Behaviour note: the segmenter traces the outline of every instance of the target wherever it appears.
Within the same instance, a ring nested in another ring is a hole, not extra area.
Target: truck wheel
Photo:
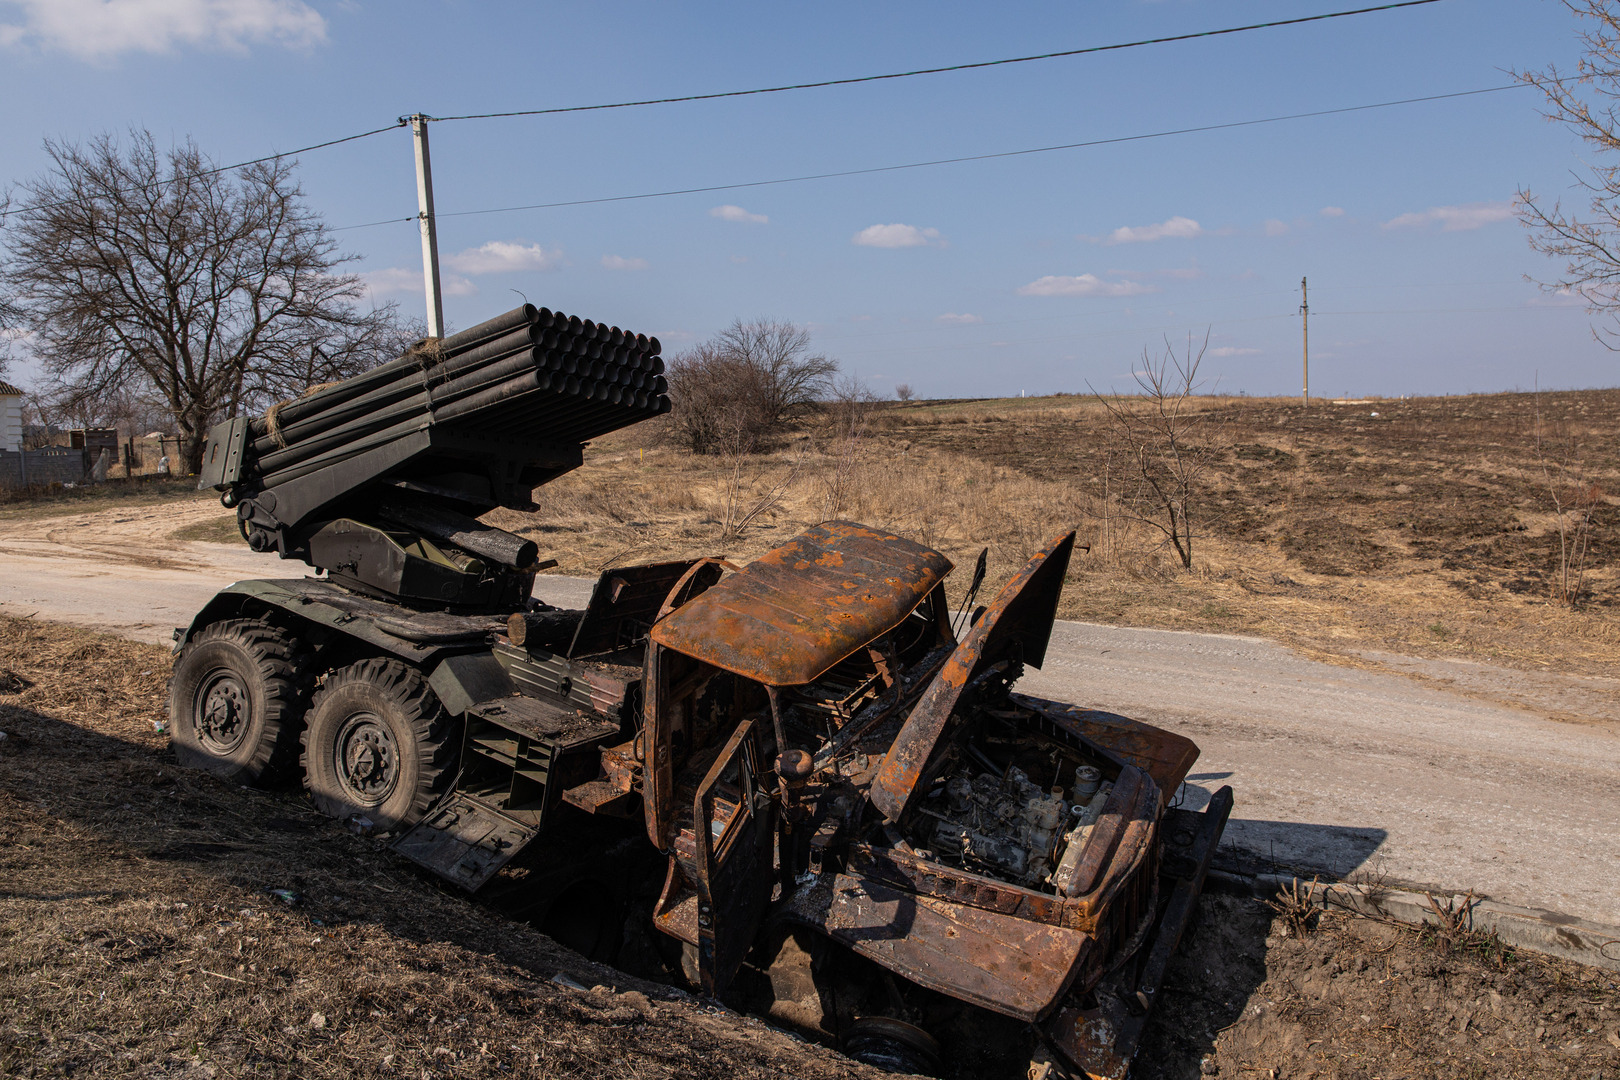
[[[377,658],[361,661],[332,673],[315,693],[303,736],[305,785],[319,811],[343,821],[357,815],[367,818],[378,831],[399,830],[418,822],[451,782],[456,751],[452,722],[418,670],[397,660]]]
[[[847,1056],[885,1072],[937,1076],[941,1060],[941,1050],[937,1041],[921,1028],[901,1020],[882,1016],[870,1016],[855,1020],[843,1036],[844,1052]]]
[[[205,626],[180,652],[170,684],[171,741],[180,765],[201,769],[232,783],[252,785],[286,772],[295,763],[298,733],[312,680],[306,647],[288,631],[257,620],[235,619]]]

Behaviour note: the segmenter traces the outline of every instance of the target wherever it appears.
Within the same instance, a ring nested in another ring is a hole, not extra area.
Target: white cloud
[[[303,0],[5,0],[6,6],[20,10],[20,22],[0,24],[0,46],[33,45],[45,50],[66,52],[85,59],[103,59],[125,52],[168,52],[182,45],[242,52],[249,43],[269,43],[300,49],[326,41],[326,20]]]
[[[1335,218],[1344,216],[1346,211],[1342,208],[1337,206],[1327,206],[1322,208],[1319,212],[1321,216]]]
[[[1268,237],[1278,237],[1287,233],[1289,228],[1288,224],[1279,219],[1272,218],[1265,221],[1263,226],[1264,234]]]
[[[924,246],[939,239],[941,233],[935,228],[919,228],[910,224],[874,224],[855,234],[851,241],[853,245],[881,248],[902,248]]]
[[[737,205],[728,204],[712,208],[709,212],[710,216],[721,220],[738,223],[761,224],[769,223],[768,215],[753,213]]]
[[[1174,216],[1161,223],[1135,227],[1123,226],[1114,230],[1103,242],[1109,245],[1156,241],[1162,239],[1191,239],[1203,234],[1204,230],[1197,221],[1183,216]]]
[[[601,265],[607,269],[616,270],[639,270],[646,269],[649,264],[646,259],[637,257],[624,257],[617,255],[604,255],[601,260]]]
[[[414,293],[420,296],[424,294],[424,278],[420,269],[387,268],[361,274],[365,287],[374,294]],[[441,274],[441,287],[445,295],[462,296],[476,294],[477,288],[473,282],[458,274]]]
[[[737,264],[747,264],[750,260],[748,256],[732,254],[729,258],[732,263]]]
[[[1514,205],[1508,201],[1494,201],[1448,206],[1432,207],[1424,211],[1404,214],[1385,222],[1382,227],[1386,229],[1424,227],[1438,222],[1444,231],[1460,231],[1476,229],[1486,225],[1510,219],[1514,216]]]
[[[1578,293],[1566,287],[1553,290],[1531,298],[1526,304],[1532,307],[1585,307],[1588,301]]]
[[[563,256],[561,249],[546,250],[539,244],[525,244],[503,241],[491,241],[481,246],[448,256],[444,261],[450,268],[465,274],[473,275],[554,269],[560,264]]]
[[[1089,296],[1122,297],[1158,292],[1158,288],[1133,281],[1107,281],[1089,273],[1076,276],[1061,276],[1047,275],[1017,289],[1018,295],[1035,296]]]
[[[983,320],[981,316],[973,314],[966,314],[946,313],[937,316],[936,321],[947,325],[965,325],[982,324]]]
[[[1208,355],[1219,358],[1256,355],[1262,351],[1255,348],[1227,346],[1208,349]]]

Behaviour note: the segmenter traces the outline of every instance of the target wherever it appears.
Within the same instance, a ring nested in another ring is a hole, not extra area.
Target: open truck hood
[[[1043,663],[1074,542],[1073,530],[1053,539],[1005,585],[951,655],[910,714],[886,756],[869,792],[872,804],[890,821],[901,820],[949,728],[959,700],[971,682],[1001,660],[1018,660],[1038,668]]]

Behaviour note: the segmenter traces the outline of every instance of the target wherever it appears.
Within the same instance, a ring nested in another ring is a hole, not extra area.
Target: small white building
[[[23,399],[23,390],[0,380],[0,450],[18,452],[22,450],[23,427],[22,413]]]

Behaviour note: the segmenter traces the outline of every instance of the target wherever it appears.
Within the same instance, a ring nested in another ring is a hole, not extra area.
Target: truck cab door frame
[[[759,783],[764,773],[761,724],[751,717],[741,720],[697,788],[693,802],[698,906],[698,966],[703,992],[716,995],[727,986],[749,951],[767,909],[775,879],[773,854],[776,829],[775,802]],[[716,800],[724,796],[730,808],[723,816],[716,814]]]

